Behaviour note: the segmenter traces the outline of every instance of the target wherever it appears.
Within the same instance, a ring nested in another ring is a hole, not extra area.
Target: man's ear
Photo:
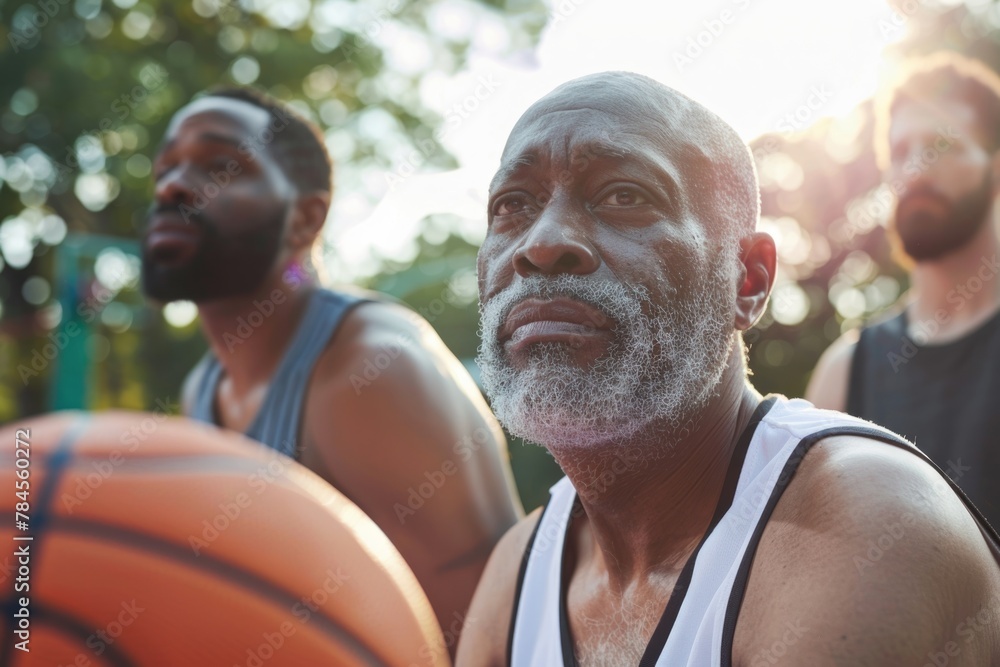
[[[755,232],[740,240],[740,258],[743,269],[743,278],[737,293],[734,325],[739,330],[744,331],[749,329],[764,313],[769,295],[774,284],[776,268],[776,250],[774,240],[769,234],[762,232]]]
[[[288,238],[293,250],[298,250],[312,246],[322,229],[330,206],[330,192],[315,191],[300,196],[295,203],[288,229]]]

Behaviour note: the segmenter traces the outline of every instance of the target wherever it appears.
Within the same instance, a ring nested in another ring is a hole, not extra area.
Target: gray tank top
[[[306,389],[316,361],[351,308],[366,300],[362,298],[315,287],[309,298],[305,313],[281,360],[259,409],[245,435],[297,460],[301,452],[300,424]],[[191,418],[219,426],[215,405],[216,392],[223,368],[210,348],[199,362],[200,380],[196,390]]]
[[[1000,360],[1000,312],[977,329],[958,340],[946,344],[918,345],[907,333],[907,315],[905,311],[862,331],[853,356],[846,411],[850,414],[868,420],[902,435],[911,441],[950,476],[963,489],[992,525],[1000,525]]]

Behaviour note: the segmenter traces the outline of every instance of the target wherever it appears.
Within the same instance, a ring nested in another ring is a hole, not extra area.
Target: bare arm
[[[842,411],[846,409],[851,366],[858,336],[856,330],[839,337],[821,356],[813,373],[806,391],[805,398],[819,408]]]
[[[327,478],[360,506],[374,520],[401,552],[427,593],[453,653],[475,587],[495,544],[523,513],[513,487],[503,433],[465,370],[423,319],[396,305],[367,303],[351,312],[317,372],[323,376],[308,402],[307,438],[316,444]]]
[[[772,664],[776,658],[789,665],[900,667],[939,664],[960,667],[996,664],[1000,615],[1000,570],[973,519],[940,475],[912,454],[862,439],[841,437],[820,443],[806,456],[798,473],[780,501],[765,531],[751,572],[734,642],[734,666],[755,667]]]
[[[507,647],[517,579],[527,543],[543,511],[539,508],[511,529],[496,546],[477,588],[470,607],[465,631],[459,646],[456,667],[504,667],[507,663]]]

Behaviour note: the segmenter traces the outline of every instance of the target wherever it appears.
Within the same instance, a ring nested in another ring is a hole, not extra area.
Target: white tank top
[[[767,521],[806,452],[816,441],[835,435],[859,435],[910,450],[938,469],[922,452],[896,434],[868,422],[841,413],[817,409],[805,400],[771,396],[760,405],[740,438],[713,525],[687,563],[639,667],[731,667],[733,636],[752,561]],[[572,511],[581,512],[572,483],[565,477],[551,488],[551,495],[526,550],[519,574],[508,647],[509,666],[518,667],[576,667],[566,614],[563,560],[565,538]],[[958,487],[938,468],[944,480],[966,504],[995,553],[1000,555],[1000,539]]]

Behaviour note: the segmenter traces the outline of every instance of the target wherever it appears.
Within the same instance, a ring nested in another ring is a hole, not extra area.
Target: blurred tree
[[[472,48],[510,54],[531,48],[546,18],[540,0],[388,0],[384,2],[352,2],[345,0],[196,0],[176,3],[156,0],[35,0],[0,3],[0,360],[0,422],[46,410],[52,404],[50,383],[67,349],[79,350],[94,376],[82,379],[85,407],[120,406],[149,409],[174,402],[183,376],[204,349],[188,307],[169,310],[174,326],[147,309],[138,293],[134,247],[66,251],[69,242],[95,234],[135,240],[151,198],[150,161],[172,113],[198,92],[223,83],[250,84],[264,88],[320,124],[338,169],[338,188],[375,199],[386,184],[370,177],[373,170],[388,172],[398,154],[420,145],[428,168],[451,168],[455,160],[433,140],[441,119],[427,109],[420,84],[427,72],[455,73]],[[461,30],[439,30],[440,25],[459,25]]]
[[[873,106],[870,99],[843,118],[821,120],[800,132],[765,134],[751,143],[761,179],[762,226],[779,240],[779,280],[765,317],[747,337],[755,384],[761,390],[801,397],[820,353],[837,337],[894,304],[901,293],[908,288],[906,271],[893,260],[884,227],[895,205],[891,194],[882,184],[872,148]],[[970,0],[963,4],[910,0],[889,0],[897,19],[880,27],[887,40],[903,38],[886,49],[885,58],[891,64],[942,49],[958,50],[1000,71],[1000,4],[995,0]]]
[[[444,149],[426,150],[442,120],[426,110],[421,84],[427,72],[457,72],[471,50],[487,42],[497,53],[530,50],[547,17],[541,0],[388,0],[379,3],[342,0],[104,0],[0,2],[0,421],[41,412],[51,404],[50,379],[61,358],[59,333],[70,337],[96,372],[80,380],[89,392],[89,407],[173,408],[182,378],[204,349],[191,308],[178,303],[161,313],[149,310],[136,290],[136,264],[127,247],[83,251],[80,239],[98,234],[133,240],[150,200],[150,158],[171,114],[197,92],[220,83],[250,83],[266,89],[320,123],[337,166],[339,193],[379,199],[397,155],[417,147],[432,170],[455,166]],[[763,227],[779,238],[780,278],[766,316],[747,336],[755,384],[762,390],[801,396],[818,355],[838,335],[892,304],[906,287],[906,272],[892,262],[883,227],[893,205],[884,195],[872,152],[872,108],[868,101],[843,118],[823,120],[800,132],[764,135],[752,143],[761,178]],[[450,233],[453,220],[428,218],[413,261],[402,265],[387,261],[367,285],[396,295],[426,317],[460,358],[470,363],[478,344],[475,284],[475,240]],[[885,53],[890,62],[944,48],[962,51],[1000,69],[1000,13],[997,0],[891,0],[899,19],[881,27],[887,41],[904,36]],[[559,471],[545,450],[511,442],[514,470],[527,509],[539,505]],[[86,327],[77,335],[66,328],[75,322]]]

